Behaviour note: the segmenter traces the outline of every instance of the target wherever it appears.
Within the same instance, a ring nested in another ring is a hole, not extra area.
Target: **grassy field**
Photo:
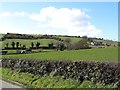
[[[27,54],[19,54],[15,55],[17,54],[13,55],[15,54],[11,55],[2,55],[2,57],[18,58],[33,58],[43,60],[73,60],[77,61],[82,60],[97,61],[118,61],[118,48],[116,47],[110,47],[108,48],[102,48],[90,49],[78,50],[74,50],[66,51],[68,50],[62,51],[44,51],[39,53]]]
[[[68,39],[70,39],[70,43],[73,44],[81,40],[82,40],[82,38],[70,37],[61,37],[63,36],[59,37],[60,38],[63,40]]]
[[[35,43],[34,44],[34,47],[36,43],[39,42],[40,42],[40,46],[48,46],[48,44],[52,42],[55,43],[59,42],[59,41],[52,39],[38,39],[34,40],[22,39],[6,39],[6,40],[2,42],[2,48],[4,48],[6,43],[9,43],[8,47],[11,47],[11,42],[20,42],[21,45],[26,45],[27,48],[31,47],[31,42]]]
[[[106,85],[106,86],[103,84],[95,84],[90,81],[86,81],[86,79],[84,82],[80,83],[79,81],[71,79],[65,79],[61,76],[46,76],[48,75],[44,76],[40,76],[31,74],[26,72],[27,73],[12,71],[13,70],[2,68],[4,69],[0,69],[0,75],[2,72],[2,79],[4,80],[8,80],[6,81],[11,80],[16,82],[20,82],[18,83],[23,84],[23,87],[38,88],[116,88],[116,86],[111,84],[112,85]]]
[[[22,39],[6,39],[5,41],[1,42],[0,43],[2,43],[2,48],[4,48],[6,43],[9,43],[8,47],[11,47],[11,42],[20,42],[20,44],[25,45],[26,45],[27,49],[28,48],[31,46],[31,42],[33,42],[35,44],[38,42],[40,42],[40,46],[47,46],[49,45],[47,44],[52,42],[56,44],[56,43],[60,42],[60,41],[52,39],[38,39],[34,40]],[[70,43],[72,44],[77,42],[83,38],[70,38],[71,42]],[[63,40],[64,40],[69,37],[59,37]]]
[[[23,39],[7,39],[4,41],[0,42],[1,44],[2,42],[2,48],[4,48],[6,43],[10,44],[7,46],[10,47],[11,47],[11,42],[14,42],[12,41],[16,42],[20,42],[21,45],[26,45],[27,49],[28,48],[31,46],[31,42],[34,42],[35,45],[37,42],[40,42],[40,46],[48,46],[48,42],[49,43],[53,42],[54,44],[54,45],[59,42],[60,42],[60,41],[52,39],[37,39],[33,40]],[[58,37],[62,39],[62,40],[69,39],[70,39],[70,43],[73,44],[83,39],[81,38],[74,37],[70,37],[56,36]],[[94,39],[94,41],[100,42],[104,42],[102,43],[106,45],[106,43],[113,45],[112,46],[116,45],[117,47],[117,42],[108,40],[98,40]],[[0,33],[0,35],[1,35],[1,34]],[[1,47],[0,46],[0,48],[1,48]]]

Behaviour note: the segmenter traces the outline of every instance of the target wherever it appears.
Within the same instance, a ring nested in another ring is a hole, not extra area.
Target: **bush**
[[[48,46],[49,49],[53,49],[53,43],[49,43]]]
[[[40,45],[40,43],[38,41],[36,44],[36,48],[38,49]]]
[[[60,51],[64,51],[65,47],[66,48],[64,44],[62,43],[57,43],[56,47],[57,51],[60,50]]]
[[[41,76],[38,75],[35,75],[30,73],[25,72],[24,74],[23,72],[16,72],[17,71],[11,70],[6,68],[2,68],[2,69],[0,69],[0,73],[2,73],[2,79],[4,79],[4,80],[12,80],[12,81],[15,81],[21,83],[23,87],[27,88],[27,89],[24,90],[42,90],[40,88],[44,88],[45,90],[50,90],[51,88],[54,88],[56,90],[56,88],[60,88],[60,90],[63,88],[65,88],[65,90],[66,90],[66,88],[69,88],[70,90],[73,90],[73,87],[75,90],[76,88],[85,88],[86,89],[86,88],[102,88],[102,90],[103,90],[103,88],[105,88],[105,90],[108,88],[117,88],[117,86],[114,86],[112,83],[111,85],[107,85],[105,86],[104,84],[100,84],[98,83],[98,84],[95,84],[93,82],[90,81],[87,81],[85,80],[83,83],[81,83],[78,81],[77,80],[73,80],[73,79],[65,79],[62,76],[55,76],[55,77],[48,76],[46,75],[41,77]],[[77,90],[81,90],[81,89],[77,89]],[[114,89],[111,89],[111,90],[114,90]],[[84,89],[82,89],[82,90],[84,90]],[[28,88],[30,88],[28,89]],[[35,88],[33,89],[33,88]],[[2,89],[3,90],[3,89]],[[94,90],[94,89],[93,89]],[[101,89],[100,89],[101,90]]]
[[[88,40],[87,39],[83,39],[74,44],[69,47],[69,49],[77,50],[82,49],[89,49],[90,48],[88,42]]]
[[[26,45],[24,45],[23,44],[22,49],[26,49]]]
[[[16,48],[15,47],[15,42],[12,42],[11,45],[12,45],[12,49]]]
[[[17,59],[3,58],[2,60],[2,64],[3,68],[11,68],[12,70],[16,70],[20,72],[26,72],[31,73],[35,75],[42,75],[40,76],[46,75],[59,76],[63,76],[65,78],[69,78],[77,80],[81,82],[81,84],[84,80],[88,80],[93,82],[94,83],[104,83],[105,85],[112,84],[117,84],[118,87],[120,87],[120,67],[118,62],[95,62],[81,61],[77,62],[67,61],[46,61],[48,60],[42,61],[39,60]]]

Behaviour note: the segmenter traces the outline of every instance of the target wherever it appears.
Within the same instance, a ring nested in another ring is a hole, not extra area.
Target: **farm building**
[[[94,46],[103,46],[103,43],[101,42],[91,42],[91,45]]]

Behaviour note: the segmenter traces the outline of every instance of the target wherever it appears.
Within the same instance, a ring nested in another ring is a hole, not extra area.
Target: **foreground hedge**
[[[73,61],[75,62],[69,61],[50,61],[44,60],[46,61],[40,60],[17,59],[3,58],[2,61],[2,67],[5,68],[11,68],[12,70],[16,70],[20,72],[26,72],[31,73],[36,75],[40,75],[42,76],[48,74],[46,75],[59,76],[63,76],[63,78],[70,78],[75,79],[81,81],[81,83],[85,80],[89,80],[94,82],[95,83],[113,84],[116,84],[119,88],[120,86],[120,67],[118,62],[95,62],[89,61],[91,62],[85,61],[78,61],[80,62]]]
[[[109,85],[99,84],[94,84],[93,82],[85,80],[81,83],[79,81],[71,79],[65,79],[61,76],[54,76],[54,77],[46,75],[44,76],[35,75],[27,72],[16,72],[13,70],[8,69],[10,68],[2,68],[1,70],[0,68],[0,73],[2,73],[2,78],[3,80],[12,81],[18,82],[20,86],[25,88],[25,90],[57,90],[55,89],[61,90],[65,90],[67,89],[65,88],[70,88],[68,89],[67,90],[71,89],[69,90],[73,90],[77,88],[102,88],[102,90],[107,90],[104,88],[113,88],[111,89],[107,89],[110,90],[114,90],[115,87],[115,90],[117,90],[116,88],[118,87],[113,84]],[[88,89],[82,89],[83,90],[90,90]],[[77,89],[77,90],[81,90],[81,89]],[[95,90],[97,89],[93,89],[91,90]],[[3,88],[2,90],[4,90]],[[31,89],[28,89],[29,88]],[[44,89],[41,89],[42,88]]]

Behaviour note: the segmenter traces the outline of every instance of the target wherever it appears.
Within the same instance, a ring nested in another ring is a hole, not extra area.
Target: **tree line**
[[[71,44],[71,40],[72,39],[68,38],[66,39],[62,42],[54,43],[52,42],[48,43],[48,46],[39,46],[42,44],[40,42],[36,42],[35,44],[35,42],[31,42],[30,47],[28,48],[33,49],[41,49],[39,48],[44,49],[56,49],[58,52],[58,50],[62,51],[66,49],[69,50],[73,50],[84,49],[88,49],[89,47],[89,43],[88,45],[89,39],[85,38],[73,44]],[[19,42],[13,42],[9,43],[6,43],[5,45],[5,49],[26,49],[26,45],[23,45]],[[9,47],[10,46],[12,47]]]
[[[64,41],[60,38],[58,37],[67,37],[70,38],[68,37],[82,38],[88,38],[87,36],[81,36],[83,37],[79,36],[74,36],[60,35],[46,35],[48,34],[43,35],[35,34],[37,35],[33,34],[22,34],[13,33],[9,33],[5,34],[2,38],[1,36],[0,40],[4,41],[6,39],[54,39],[60,41]],[[92,39],[103,40],[103,38],[90,38],[90,36],[89,39]]]
[[[53,42],[49,43],[48,42],[48,46],[39,46],[41,45],[40,42],[34,43],[35,42],[31,42],[31,44],[29,48],[30,49],[41,49],[39,48],[44,49],[54,49],[62,51],[65,49],[65,45],[62,43],[57,43],[57,44],[55,47]],[[19,44],[21,43],[19,42],[12,42],[10,43],[6,43],[5,46],[6,51],[8,49],[14,49],[12,50],[17,49],[27,49],[26,45]],[[12,47],[9,47],[10,46]]]

